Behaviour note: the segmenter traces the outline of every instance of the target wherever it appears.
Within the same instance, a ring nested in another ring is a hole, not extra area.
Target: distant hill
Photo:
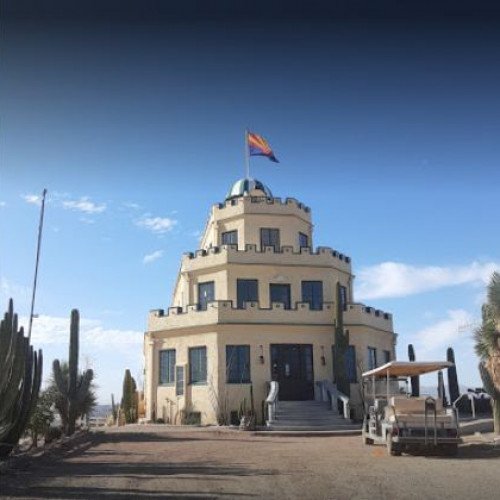
[[[105,417],[112,412],[112,408],[111,405],[97,405],[94,410],[91,416],[94,417]]]

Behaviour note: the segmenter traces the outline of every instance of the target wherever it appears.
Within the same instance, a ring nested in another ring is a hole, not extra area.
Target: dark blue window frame
[[[236,384],[247,383],[251,383],[250,370],[250,345],[226,345],[226,377],[227,383]]]
[[[205,345],[200,347],[195,347],[189,348],[189,384],[205,384],[207,381],[207,349]]]
[[[356,355],[355,346],[349,345],[346,351],[345,356],[345,367],[347,378],[350,383],[357,383]]]
[[[291,308],[291,293],[290,284],[270,284],[270,303],[277,302],[281,302],[286,310]]]
[[[232,244],[234,245],[238,245],[238,232],[237,230],[233,230],[231,231],[223,232],[221,236],[221,244],[223,245],[227,244],[228,245]]]
[[[165,350],[161,350],[159,353],[159,383],[162,385],[173,384],[175,381],[175,373],[176,353],[175,349],[169,349]]]
[[[258,302],[258,280],[254,279],[237,279],[237,308],[244,308],[244,303],[246,302],[253,301]]]
[[[371,370],[377,368],[377,349],[373,347],[367,347],[368,359],[368,370]]]
[[[311,310],[321,310],[323,306],[323,281],[302,281],[302,302],[309,302]]]
[[[208,302],[215,300],[215,285],[213,281],[208,282],[198,283],[198,302],[200,310],[206,310]]]
[[[274,251],[277,252],[280,250],[280,230],[276,228],[261,228],[260,232],[261,238],[261,247],[263,251],[266,246],[270,246],[274,247]]]
[[[299,246],[300,248],[305,247],[309,247],[309,238],[307,234],[300,232],[299,233]]]

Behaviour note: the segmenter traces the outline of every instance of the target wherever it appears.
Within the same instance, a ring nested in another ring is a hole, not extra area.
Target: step
[[[320,419],[316,420],[304,419],[300,419],[284,418],[282,419],[278,419],[273,421],[273,425],[307,425],[311,426],[322,425],[339,425],[343,426],[346,425],[352,425],[352,421],[343,419]]]
[[[331,430],[317,430],[313,429],[309,430],[285,430],[281,429],[261,430],[253,432],[251,435],[273,437],[324,437],[335,436],[339,437],[346,436],[361,435],[361,428],[356,429],[340,430],[337,429]]]
[[[269,426],[268,425],[266,429],[270,431],[342,431],[352,431],[357,433],[361,432],[361,425],[350,424],[341,426],[337,425],[320,425],[316,426],[306,425],[277,425],[274,423]]]
[[[283,414],[285,415],[276,415],[274,420],[307,420],[311,422],[315,422],[323,420],[326,420],[334,422],[340,421],[344,421],[347,419],[337,416],[339,415],[313,415],[309,416],[297,415],[289,415]]]

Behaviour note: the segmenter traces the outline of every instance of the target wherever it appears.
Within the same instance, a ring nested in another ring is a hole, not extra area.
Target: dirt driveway
[[[488,444],[470,444],[462,447],[457,458],[412,456],[388,457],[384,447],[365,447],[358,436],[332,437],[288,437],[254,436],[234,431],[168,428],[164,426],[128,426],[124,428],[87,434],[78,438],[76,447],[66,451],[58,451],[17,465],[15,469],[0,476],[0,493],[3,498],[233,498],[361,499],[448,498],[459,499],[496,498],[500,483],[500,450]]]

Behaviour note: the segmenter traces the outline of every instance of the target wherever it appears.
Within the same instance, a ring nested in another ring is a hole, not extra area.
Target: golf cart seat
[[[412,397],[398,396],[394,396],[390,398],[390,406],[392,406],[396,414],[425,414],[425,402],[428,397]],[[436,406],[436,410],[439,414],[443,409],[443,403],[441,398],[435,398]]]

